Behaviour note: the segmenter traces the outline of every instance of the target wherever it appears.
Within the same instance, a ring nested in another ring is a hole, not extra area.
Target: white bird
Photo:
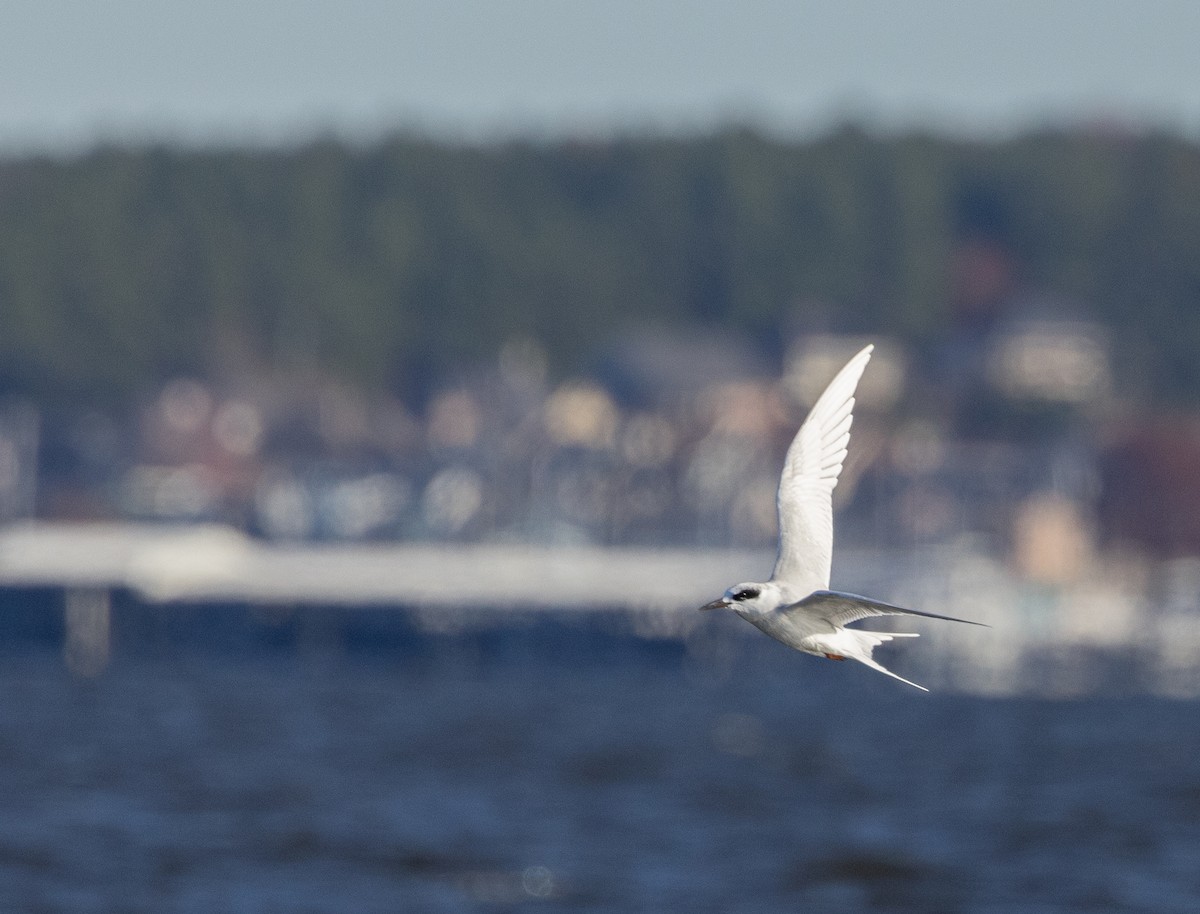
[[[881,633],[845,627],[851,623],[869,617],[896,615],[918,616],[981,625],[967,620],[907,609],[856,595],[829,590],[833,537],[832,494],[846,456],[856,387],[875,347],[868,345],[850,360],[834,378],[813,407],[788,450],[777,495],[779,547],[771,579],[764,583],[741,583],[729,588],[723,597],[704,606],[702,610],[729,609],[775,639],[799,651],[836,660],[852,659],[925,692],[929,690],[889,671],[871,657],[875,647],[899,637],[919,637],[916,633]]]

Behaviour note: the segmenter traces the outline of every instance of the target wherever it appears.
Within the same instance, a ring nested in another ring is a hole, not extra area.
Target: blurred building
[[[1125,419],[1112,430],[1102,465],[1103,483],[1100,511],[1107,542],[1117,548],[1137,550],[1161,558],[1200,555],[1200,414],[1180,414]]]

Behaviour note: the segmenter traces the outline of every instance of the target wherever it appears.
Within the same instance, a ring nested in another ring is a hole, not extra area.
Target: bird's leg
[[[824,656],[831,660],[838,661],[842,661],[846,660],[846,657],[841,655],[829,653],[825,653]]]

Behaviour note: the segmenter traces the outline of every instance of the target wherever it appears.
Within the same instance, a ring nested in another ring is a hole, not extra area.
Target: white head
[[[785,602],[777,585],[773,583],[763,583],[745,582],[730,587],[721,598],[701,607],[700,610],[729,609],[744,615],[751,615],[764,613],[774,609]]]

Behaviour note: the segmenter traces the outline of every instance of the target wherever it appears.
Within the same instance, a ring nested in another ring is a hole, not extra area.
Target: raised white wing
[[[804,594],[829,588],[833,535],[831,496],[847,453],[855,390],[873,350],[873,345],[868,345],[850,360],[834,378],[813,407],[789,448],[777,495],[780,541],[772,580],[784,584],[791,593]]]

